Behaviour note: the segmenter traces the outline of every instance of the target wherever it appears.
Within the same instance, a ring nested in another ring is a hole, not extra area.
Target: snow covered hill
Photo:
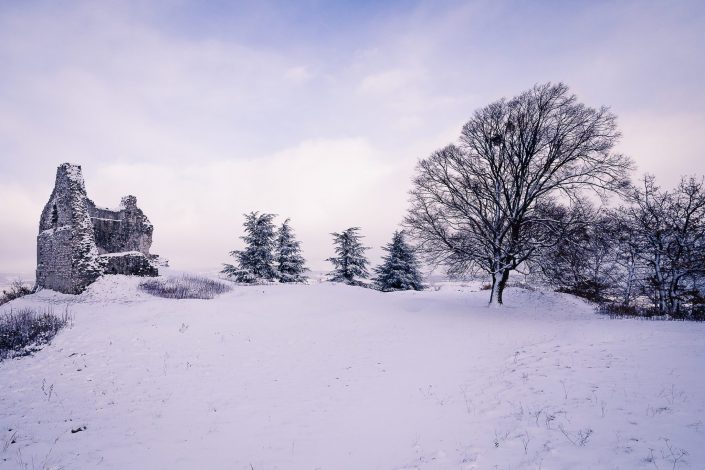
[[[0,468],[5,469],[444,469],[705,469],[705,324],[611,319],[594,315],[590,306],[569,296],[509,289],[506,309],[486,308],[487,293],[452,284],[422,292],[381,293],[366,289],[330,284],[239,287],[212,300],[171,300],[152,297],[137,290],[138,279],[111,275],[100,280],[78,297],[46,291],[17,300],[1,308],[50,304],[58,313],[68,306],[75,321],[35,356],[0,362]]]

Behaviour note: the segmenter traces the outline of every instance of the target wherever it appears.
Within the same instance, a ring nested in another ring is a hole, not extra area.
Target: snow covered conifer
[[[364,253],[368,248],[363,246],[360,240],[362,236],[358,234],[359,227],[351,227],[340,233],[333,233],[335,250],[336,256],[326,259],[334,265],[334,269],[329,275],[331,281],[338,282],[344,282],[350,284],[356,284],[355,278],[367,278],[369,274],[367,270],[367,260]]]
[[[225,264],[222,272],[239,282],[252,283],[263,281],[270,281],[276,279],[276,272],[274,266],[275,228],[273,222],[274,214],[252,212],[248,214],[244,214],[245,218],[244,226],[246,235],[240,237],[246,244],[245,249],[232,251],[230,255],[236,257],[237,265]]]
[[[289,224],[289,219],[286,219],[277,231],[276,235],[275,258],[275,264],[276,274],[280,282],[305,282],[307,278],[304,273],[309,270],[305,266],[305,260],[301,254],[300,242],[295,239],[293,230]]]
[[[419,269],[419,265],[412,247],[408,245],[404,237],[404,231],[396,231],[391,242],[383,248],[387,253],[383,258],[383,263],[374,269],[376,276],[374,279],[375,284],[379,289],[384,291],[403,290],[423,290],[422,278]]]

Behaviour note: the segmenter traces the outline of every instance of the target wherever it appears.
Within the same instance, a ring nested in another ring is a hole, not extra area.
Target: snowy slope
[[[509,289],[505,309],[487,309],[486,293],[446,284],[438,291],[387,293],[331,284],[240,287],[213,300],[171,300],[154,298],[138,291],[136,278],[114,276],[102,278],[79,297],[46,291],[14,301],[6,307],[50,304],[59,312],[68,305],[75,323],[35,356],[0,362],[0,468],[131,469],[615,469],[705,469],[705,324],[610,319],[594,315],[588,305],[569,296]]]

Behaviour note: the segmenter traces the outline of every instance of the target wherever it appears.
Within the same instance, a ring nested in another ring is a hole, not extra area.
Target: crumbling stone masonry
[[[158,272],[154,262],[155,256],[149,253],[152,241],[153,226],[136,204],[136,199],[133,195],[124,197],[119,208],[114,210],[97,207],[87,196],[80,166],[64,163],[58,167],[54,189],[42,212],[37,240],[37,286],[71,294],[77,294],[103,274],[124,274],[148,276],[156,276]]]

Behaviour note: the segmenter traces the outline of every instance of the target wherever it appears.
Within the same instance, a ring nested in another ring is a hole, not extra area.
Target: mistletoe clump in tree
[[[274,214],[252,212],[248,214],[244,214],[245,218],[244,226],[246,234],[240,238],[246,243],[245,250],[233,250],[230,254],[236,258],[237,265],[225,264],[222,272],[238,282],[253,283],[276,280],[277,274],[274,266],[275,228],[273,222]]]
[[[374,281],[376,286],[383,291],[408,290],[423,290],[422,276],[419,271],[419,265],[413,248],[407,244],[403,231],[396,231],[393,236],[392,242],[386,245],[384,249],[387,253],[383,258],[383,263],[374,270],[376,274]]]
[[[290,283],[291,282],[305,282],[307,278],[304,273],[309,270],[305,265],[305,260],[301,254],[300,242],[295,239],[293,230],[289,224],[289,219],[286,219],[277,231],[275,252],[276,274],[280,282]]]
[[[367,268],[368,261],[363,253],[369,248],[362,245],[361,240],[362,236],[358,234],[359,227],[351,227],[340,233],[333,233],[335,250],[336,256],[326,259],[334,265],[334,269],[329,275],[331,281],[338,282],[344,282],[348,284],[355,285],[361,283],[355,278],[367,278],[369,274]]]

